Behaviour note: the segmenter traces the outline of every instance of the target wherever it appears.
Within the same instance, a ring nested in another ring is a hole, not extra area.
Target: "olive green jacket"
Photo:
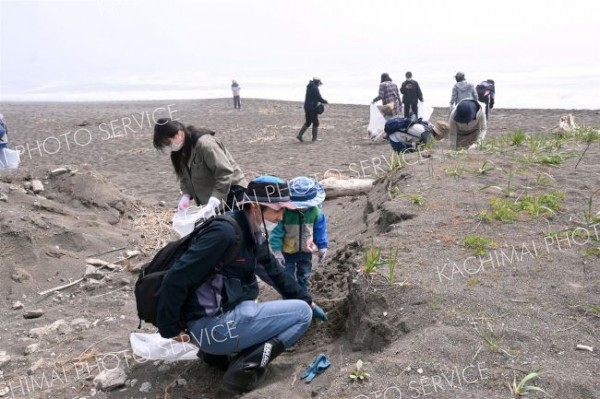
[[[182,165],[184,172],[180,182],[180,186],[182,193],[191,195],[199,206],[207,204],[210,197],[215,197],[220,200],[225,201],[232,185],[247,186],[247,182],[241,169],[224,145],[220,140],[209,134],[205,134],[200,137],[193,148],[189,165]]]

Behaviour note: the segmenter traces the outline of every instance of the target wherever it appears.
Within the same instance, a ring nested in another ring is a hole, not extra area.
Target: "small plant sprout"
[[[353,371],[351,371],[349,376],[352,381],[357,381],[361,382],[369,378],[370,376],[369,374],[365,372],[363,368],[363,364],[362,360],[358,360]]]
[[[589,128],[580,128],[575,131],[575,137],[580,139],[587,144],[585,149],[576,163],[575,168],[577,167],[594,141],[600,140],[600,131]]]
[[[364,255],[364,259],[363,271],[365,275],[370,276],[374,272],[377,267],[381,265],[381,253],[380,249],[374,246],[373,239],[371,239],[371,246],[367,250]]]
[[[538,161],[539,164],[545,165],[556,166],[562,164],[564,160],[559,154],[553,154],[542,157]]]
[[[399,247],[396,247],[394,251],[391,251],[387,260],[388,270],[388,278],[390,283],[393,283],[395,279],[395,270],[398,263],[398,259],[400,251]]]
[[[491,171],[495,170],[496,168],[493,162],[489,160],[485,160],[481,167],[479,167],[476,173],[478,175],[484,175]]]
[[[511,389],[512,393],[514,394],[515,398],[519,398],[523,396],[527,396],[528,393],[532,391],[537,391],[545,394],[547,393],[540,388],[532,385],[528,385],[529,382],[539,378],[542,373],[540,369],[526,375],[517,385],[516,380],[516,374],[514,377],[513,383]]]
[[[527,136],[523,130],[519,129],[518,129],[509,136],[510,141],[511,145],[516,147],[520,146],[526,141],[527,137]]]
[[[424,206],[427,202],[423,196],[421,194],[420,189],[418,192],[411,195],[408,198],[410,202],[418,206]]]
[[[502,342],[504,337],[504,332],[498,333],[494,333],[492,326],[488,323],[489,332],[481,332],[476,326],[475,329],[477,333],[483,340],[485,344],[491,352],[503,353],[510,357],[514,357],[501,347]],[[504,324],[502,327],[504,328]]]
[[[497,244],[491,240],[486,238],[471,234],[468,234],[463,240],[463,245],[465,248],[469,248],[474,250],[475,255],[479,256],[483,256],[487,253],[486,249],[492,248],[496,248]]]
[[[594,195],[600,191],[600,189],[598,189],[591,193],[589,198],[587,202],[587,208],[584,212],[584,218],[585,222],[588,226],[593,224],[596,223],[600,222],[600,215],[597,214],[595,215],[592,210],[593,200]]]
[[[510,197],[514,196],[514,191],[513,191],[511,186],[514,173],[513,169],[511,168],[506,172],[508,177],[507,186],[506,188],[502,188],[498,186],[486,186],[481,189],[485,189],[489,187],[494,188],[503,192],[505,197]]]
[[[452,176],[458,177],[462,176],[466,169],[463,163],[459,165],[455,165],[452,167],[446,168],[445,171],[447,175]]]

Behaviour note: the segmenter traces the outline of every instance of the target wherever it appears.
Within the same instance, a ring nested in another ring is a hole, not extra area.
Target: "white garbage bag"
[[[197,360],[198,347],[191,343],[183,343],[175,341],[171,339],[162,338],[159,333],[152,334],[144,333],[139,333],[133,332],[130,336],[130,342],[133,353],[139,361],[158,360],[176,361],[183,360]]]
[[[433,112],[433,108],[425,103],[419,100],[418,105],[418,116],[424,121],[428,121],[431,116]]]
[[[19,165],[20,161],[20,155],[18,151],[12,150],[8,148],[0,148],[0,169],[17,169]]]
[[[379,138],[383,137],[386,120],[375,104],[370,104],[370,116],[368,128],[368,133],[370,138],[374,141],[378,140]]]

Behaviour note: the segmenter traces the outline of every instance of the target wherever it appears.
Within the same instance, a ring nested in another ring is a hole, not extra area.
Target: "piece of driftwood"
[[[576,347],[577,350],[582,350],[586,351],[593,352],[593,347],[591,346],[584,345],[578,344]]]
[[[72,286],[82,281],[83,281],[83,277],[67,284],[50,289],[40,292],[39,291],[39,295],[44,295],[53,292],[62,290]]]
[[[354,196],[368,193],[371,190],[374,179],[360,179],[356,178],[340,179],[331,177],[322,180],[319,182],[326,192],[326,199],[328,199],[346,196]]]

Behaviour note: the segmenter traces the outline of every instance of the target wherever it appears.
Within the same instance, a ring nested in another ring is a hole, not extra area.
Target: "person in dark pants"
[[[412,72],[409,71],[405,73],[406,80],[402,83],[400,91],[403,95],[404,109],[404,118],[409,118],[411,109],[415,116],[415,119],[418,119],[418,101],[423,101],[423,95],[418,82],[412,79]]]
[[[234,109],[241,109],[240,94],[240,89],[241,89],[237,81],[233,80],[232,79],[232,83],[231,87],[233,95],[234,107]]]
[[[476,86],[476,91],[478,96],[478,100],[486,105],[486,112],[485,110],[486,119],[489,119],[489,112],[493,109],[495,102],[495,81],[492,79],[487,79]]]
[[[299,141],[303,142],[303,135],[312,123],[312,140],[313,142],[317,141],[319,121],[318,118],[319,113],[318,109],[321,104],[329,104],[320,94],[319,87],[322,83],[321,79],[317,77],[314,77],[307,85],[304,105],[305,115],[305,122],[300,131],[296,137]]]

